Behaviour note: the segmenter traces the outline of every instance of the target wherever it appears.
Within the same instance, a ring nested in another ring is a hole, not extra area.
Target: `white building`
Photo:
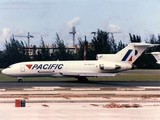
[[[31,45],[30,47],[26,47],[25,50],[29,50],[28,51],[29,56],[33,56],[33,55],[38,53],[38,51],[41,51],[43,47],[41,46],[33,46]],[[58,47],[54,46],[47,45],[46,44],[45,49],[49,49],[49,53],[53,53],[57,51],[58,51]],[[78,49],[77,45],[73,46],[68,46],[66,47],[66,51],[70,50],[68,51],[72,53],[77,53],[77,49]]]

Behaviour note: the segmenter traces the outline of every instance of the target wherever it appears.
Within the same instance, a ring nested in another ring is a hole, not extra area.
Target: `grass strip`
[[[116,76],[112,77],[88,77],[89,80],[98,81],[160,81],[160,74],[132,74],[126,73],[128,74],[117,74]],[[60,78],[44,77],[25,77],[24,76],[23,81],[60,81],[58,80],[63,81],[77,81],[77,79],[75,78],[67,78],[69,77]],[[17,78],[15,77],[11,77],[4,75],[0,73],[0,81],[17,81]]]

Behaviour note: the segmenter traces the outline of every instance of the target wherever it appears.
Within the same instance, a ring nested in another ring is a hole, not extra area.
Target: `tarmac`
[[[0,120],[159,120],[160,116],[160,103],[153,103],[155,104],[147,103],[143,103],[143,107],[137,108],[106,108],[102,106],[106,103],[57,103],[26,103],[26,107],[15,107],[15,103],[2,103],[0,109]]]
[[[70,95],[75,94],[81,95],[87,94],[92,95],[96,94],[105,95],[117,95],[115,94],[122,95],[141,95],[143,92],[143,95],[160,95],[160,82],[158,81],[109,81],[91,82],[87,84],[83,83],[70,82],[66,81],[61,82],[57,81],[53,82],[47,81],[49,82],[36,82],[28,81],[30,82],[17,83],[17,81],[10,81],[8,82],[1,82],[0,85],[0,120],[159,120],[160,116],[160,97],[156,98],[155,97],[149,98],[140,98],[136,97],[136,98],[115,97],[111,98],[95,97],[91,97],[87,98],[83,97],[82,98],[56,97],[52,98],[44,97],[40,97],[30,98],[25,95],[32,95],[37,94],[41,95],[62,94]],[[148,74],[159,74],[160,70],[154,71],[149,71],[142,70],[137,71],[137,73],[143,74],[145,72]],[[25,106],[21,107],[16,107],[15,100],[20,100],[25,100]],[[118,106],[126,104],[126,106],[136,104],[140,107],[108,107],[106,106],[114,105]],[[14,95],[19,94],[23,96],[19,97],[9,98],[2,96],[9,95]],[[126,72],[130,74],[130,71]]]
[[[67,98],[61,97],[49,98],[45,97],[41,98],[22,98],[26,95],[34,94],[66,94],[64,93],[73,94],[119,94],[117,95],[126,94],[136,94],[134,95],[141,94],[151,94],[160,95],[159,91],[160,87],[143,87],[132,89],[132,90],[124,88],[119,90],[113,91],[104,91],[98,90],[98,88],[94,89],[88,88],[81,89],[79,88],[75,89],[75,88],[69,91],[65,91],[57,90],[53,90],[53,87],[38,87],[31,89],[25,89],[22,91],[7,91],[4,89],[0,91],[0,95],[6,95],[21,94],[23,96],[18,98],[0,98],[0,120],[159,120],[160,116],[160,98],[147,98],[148,102],[142,100],[145,98],[119,98],[121,97],[113,98],[92,97],[88,98],[83,97],[81,98]],[[116,108],[106,107],[110,104],[115,104],[119,105],[128,104],[126,105],[139,104],[141,107],[126,107]],[[17,107],[15,101],[18,99],[25,100],[25,106],[21,107]],[[152,91],[150,90],[148,91],[144,90],[150,88],[156,91]],[[121,101],[116,103],[112,103],[113,99],[115,101]],[[140,103],[136,102],[136,100],[143,101]],[[125,101],[132,101],[125,103]],[[109,102],[103,102],[107,100]],[[60,89],[60,87],[57,88]]]

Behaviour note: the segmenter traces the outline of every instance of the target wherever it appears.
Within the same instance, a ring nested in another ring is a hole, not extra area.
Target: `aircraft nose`
[[[1,71],[1,73],[7,75],[7,69],[5,69]]]

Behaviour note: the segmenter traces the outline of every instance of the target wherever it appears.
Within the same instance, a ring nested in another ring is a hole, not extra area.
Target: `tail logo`
[[[126,61],[129,56],[133,50],[131,49],[130,48],[122,59],[121,61]],[[131,58],[130,57],[129,61],[132,61],[132,55]]]
[[[132,62],[132,55],[128,61],[131,62]]]
[[[121,61],[126,61],[128,59],[128,63],[129,62],[132,62],[133,58],[132,54],[131,57],[129,59],[127,58],[129,57],[133,50],[131,49],[130,48],[122,59]],[[138,51],[136,49],[134,55],[136,56],[138,53]]]

